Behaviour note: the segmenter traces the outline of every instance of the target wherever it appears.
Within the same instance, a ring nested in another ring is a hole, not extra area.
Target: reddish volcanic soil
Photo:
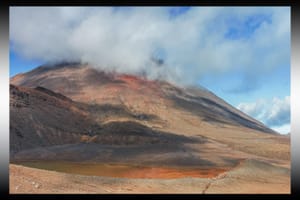
[[[252,160],[245,160],[236,167],[213,178],[197,178],[193,177],[177,178],[166,178],[168,177],[153,179],[155,178],[122,178],[98,176],[90,176],[57,172],[53,171],[30,168],[18,165],[10,164],[10,193],[88,193],[102,193],[100,194],[117,193],[123,194],[126,193],[180,193],[195,193],[199,194],[216,193],[221,193],[225,194],[230,193],[253,193],[264,194],[281,193],[290,194],[290,182],[289,171],[284,168],[273,165],[263,162]],[[178,172],[170,173],[170,170],[164,171],[164,168],[155,168],[149,175],[156,173],[164,176],[172,174],[172,176]],[[146,173],[141,170],[134,176],[138,176],[141,173]]]
[[[44,169],[61,172],[84,175],[93,176],[111,177],[120,178],[159,179],[164,179],[191,178],[213,178],[227,171],[232,169],[232,167],[208,167],[204,168],[196,167],[178,167],[156,166],[136,166],[128,164],[114,164],[92,163],[65,162],[54,161],[34,161],[30,162],[22,162],[18,164],[30,167]]]
[[[118,80],[125,82],[127,86],[128,87],[133,90],[140,90],[145,87],[146,91],[149,90],[153,92],[155,92],[159,91],[159,89],[160,85],[155,81],[148,80],[144,78],[131,75],[126,74],[124,75],[117,75],[116,74],[115,79]]]
[[[121,174],[124,176],[120,176],[118,177],[127,178],[146,178],[165,179],[184,178],[188,177],[199,178],[211,178],[216,176],[226,171],[226,169],[177,169],[158,167],[150,167],[152,168],[139,169],[133,170],[126,174]]]

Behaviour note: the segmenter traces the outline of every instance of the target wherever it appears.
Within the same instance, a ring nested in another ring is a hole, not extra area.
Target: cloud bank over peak
[[[12,50],[22,57],[52,63],[64,61],[75,61],[86,62],[102,70],[117,71],[122,73],[145,74],[150,78],[160,78],[179,83],[193,84],[205,73],[220,73],[238,70],[246,74],[267,74],[270,70],[289,63],[290,57],[290,8],[286,7],[205,7],[179,8],[175,9],[170,7],[25,7],[10,7],[10,42]],[[163,61],[160,66],[152,59]]]

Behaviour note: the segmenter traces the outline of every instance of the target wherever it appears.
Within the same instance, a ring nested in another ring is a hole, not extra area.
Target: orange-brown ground
[[[200,178],[211,178],[217,176],[217,175],[226,171],[225,169],[208,169],[204,170],[198,169],[188,169],[190,170],[184,169],[177,169],[158,167],[153,167],[149,168],[139,169],[133,170],[127,174],[121,174],[124,175],[119,177],[128,178],[147,178],[166,179],[183,178],[187,177]]]
[[[236,168],[220,174],[213,178],[186,178],[164,179],[155,179],[119,178],[95,176],[86,176],[75,174],[70,174],[38,169],[30,168],[18,165],[10,164],[10,193],[96,193],[100,194],[115,193],[195,193],[199,194],[218,193],[266,193],[283,193],[290,194],[290,173],[289,169],[253,160],[246,160]]]
[[[123,178],[136,178],[159,179],[171,179],[192,177],[193,178],[212,178],[217,176],[220,174],[230,170],[230,168],[215,168],[183,167],[170,167],[148,166],[136,166],[128,164],[114,164],[92,163],[78,163],[70,162],[48,161],[44,162],[40,161],[34,161],[30,162],[25,162],[17,163],[24,166],[26,166],[41,169],[51,170],[61,172],[83,175],[88,175],[108,177]]]

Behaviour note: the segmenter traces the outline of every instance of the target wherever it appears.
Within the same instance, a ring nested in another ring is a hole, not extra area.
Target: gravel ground
[[[37,169],[11,164],[10,165],[10,193],[42,193],[46,194],[57,193],[94,193],[98,194],[117,193],[123,194],[128,193],[158,193],[162,194],[169,193],[184,193],[188,194],[193,193],[201,194],[212,193],[290,193],[290,170],[287,168],[276,166],[263,162],[255,160],[246,160],[235,168],[230,171],[225,172],[213,178],[189,178],[167,179],[144,179],[122,178],[116,178],[93,176],[87,176],[63,173]]]

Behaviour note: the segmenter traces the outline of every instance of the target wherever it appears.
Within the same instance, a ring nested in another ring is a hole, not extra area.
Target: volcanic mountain
[[[226,124],[245,127],[256,130],[268,133],[275,133],[274,131],[266,127],[261,123],[248,116],[234,108],[207,90],[198,88],[180,88],[166,82],[158,81],[150,81],[140,77],[130,75],[108,74],[103,73],[84,65],[66,65],[52,67],[42,66],[28,73],[17,75],[11,79],[11,84],[33,88],[36,87],[42,87],[64,95],[75,101],[95,105],[102,105],[107,104],[120,106],[138,115],[138,113],[148,114],[156,117],[160,116],[161,120],[168,123],[169,119],[168,113],[172,113],[172,109],[181,110],[197,116],[204,121],[213,123]]]
[[[133,163],[146,166],[158,166],[199,167],[204,169],[227,170],[235,167],[244,160],[252,159],[279,165],[288,165],[290,157],[290,142],[288,137],[282,136],[251,117],[233,107],[207,89],[198,87],[180,87],[164,81],[156,80],[149,80],[145,77],[126,74],[110,73],[97,70],[86,64],[62,64],[53,66],[41,66],[29,72],[16,75],[10,79],[10,154],[11,162],[38,161],[62,161],[94,163]]]

